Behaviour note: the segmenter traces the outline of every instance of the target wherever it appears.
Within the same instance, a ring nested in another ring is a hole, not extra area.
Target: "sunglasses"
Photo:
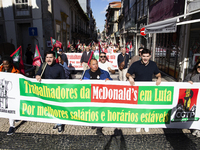
[[[100,58],[106,58],[106,56],[100,56]]]
[[[197,66],[197,68],[200,68],[200,66]]]

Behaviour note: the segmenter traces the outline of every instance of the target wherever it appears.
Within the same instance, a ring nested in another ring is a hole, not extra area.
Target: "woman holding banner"
[[[20,73],[20,71],[14,67],[12,60],[13,59],[9,56],[4,56],[2,60],[3,63],[1,64],[0,68],[0,72],[5,72],[16,73]],[[12,135],[14,133],[15,129],[15,120],[11,118],[9,118],[9,121],[10,127],[8,132],[7,135]]]
[[[193,68],[191,73],[190,73],[185,77],[184,82],[190,82],[188,83],[193,84],[193,82],[200,82],[200,61],[198,61]],[[200,130],[194,130],[192,133],[192,135],[195,135],[196,137],[200,137]]]

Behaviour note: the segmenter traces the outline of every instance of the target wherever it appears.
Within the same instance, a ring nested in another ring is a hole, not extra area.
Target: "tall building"
[[[89,22],[89,27],[90,31],[89,29],[90,35],[90,41],[88,42],[91,42],[91,40],[96,40],[97,38],[96,23],[95,18],[94,20],[93,12],[91,8],[91,0],[78,0],[83,10],[88,17],[90,21]]]
[[[116,34],[118,31],[118,23],[119,13],[121,6],[121,2],[111,2],[108,7],[106,11],[107,11],[106,16],[106,33],[108,42],[112,42],[110,43],[115,44],[119,43],[118,35],[117,37]]]
[[[91,0],[78,0],[83,10],[88,16],[90,18],[89,14],[91,6]]]

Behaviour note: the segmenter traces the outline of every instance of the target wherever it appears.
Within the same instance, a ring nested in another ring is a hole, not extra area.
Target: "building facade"
[[[106,30],[107,42],[114,44],[118,44],[119,42],[119,38],[117,33],[118,31],[118,23],[119,13],[121,6],[121,2],[112,2],[110,3],[109,4],[109,5],[107,9],[106,18],[106,27],[105,25]]]
[[[11,54],[17,47],[21,46],[24,55],[28,44],[32,44],[32,50],[34,53],[35,45],[37,44],[39,48],[41,55],[43,56],[45,51],[52,49],[51,44],[50,37],[51,37],[62,42],[64,51],[67,51],[67,47],[69,43],[75,44],[76,40],[83,40],[83,42],[89,41],[90,37],[90,20],[87,14],[83,10],[81,6],[77,0],[22,0],[0,0],[0,41],[1,55],[7,54]],[[13,49],[9,52],[8,50],[4,52],[3,48],[7,44],[12,45],[10,49]],[[33,27],[38,30],[29,30]]]
[[[158,1],[152,1],[149,5],[149,22],[147,26],[145,26],[147,32],[149,41],[152,41],[150,45],[151,50],[154,52],[154,56],[155,60],[158,65],[160,70],[169,75],[178,81],[183,81],[185,76],[190,72],[197,61],[200,60],[200,45],[198,41],[200,37],[199,34],[199,30],[198,26],[200,25],[199,21],[200,11],[200,1],[195,0],[193,1],[184,1],[164,0],[160,0]]]
[[[183,1],[175,0],[121,0],[121,8],[119,13],[118,22],[118,32],[115,34],[119,36],[119,45],[125,47],[127,43],[132,42],[133,46],[134,55],[138,55],[137,49],[140,47],[145,47],[152,50],[152,58],[157,64],[159,68],[162,72],[167,74],[173,78],[178,81],[183,81],[185,76],[193,67],[196,62],[200,59],[199,28],[200,22],[198,18],[200,17],[200,0],[181,0]],[[110,34],[111,30],[110,29],[108,18],[114,15],[109,16],[107,12],[105,25],[107,37],[105,38],[111,39]],[[142,36],[139,31],[143,28],[145,28],[146,35]]]

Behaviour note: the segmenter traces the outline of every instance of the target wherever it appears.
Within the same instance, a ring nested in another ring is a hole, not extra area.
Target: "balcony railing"
[[[86,37],[90,36],[89,31],[89,29],[87,30],[82,27],[78,25],[73,24],[71,30],[72,33],[81,34],[86,36]]]

